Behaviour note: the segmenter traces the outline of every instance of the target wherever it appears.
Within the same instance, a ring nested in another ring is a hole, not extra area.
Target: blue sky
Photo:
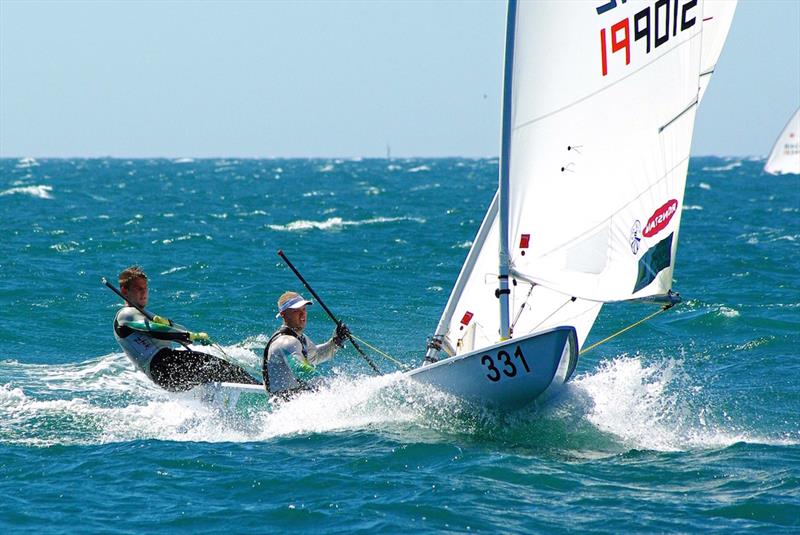
[[[385,156],[388,143],[394,156],[497,156],[505,3],[491,1],[275,2],[102,2],[0,0],[0,157],[145,156],[328,157]],[[692,154],[765,155],[791,114],[800,104],[800,0],[741,0],[724,52],[698,115]]]

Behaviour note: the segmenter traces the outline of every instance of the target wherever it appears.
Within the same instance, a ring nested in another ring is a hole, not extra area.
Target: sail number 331
[[[481,364],[487,368],[489,373],[486,374],[487,379],[493,382],[499,382],[503,376],[510,378],[515,377],[518,372],[517,364],[521,364],[527,374],[531,372],[530,368],[520,347],[516,346],[512,357],[507,351],[502,350],[497,353],[495,358],[488,354],[484,355],[481,360]]]

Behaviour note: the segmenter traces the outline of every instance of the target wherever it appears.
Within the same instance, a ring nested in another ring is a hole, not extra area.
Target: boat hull
[[[573,373],[577,363],[578,347],[577,334],[573,327],[564,326],[518,338],[511,339],[480,350],[452,357],[406,372],[408,378],[430,385],[461,398],[506,409],[517,409],[529,404],[546,393],[553,387],[567,381]]]
[[[263,385],[258,385],[223,382],[215,382],[198,386],[194,389],[199,399],[205,403],[224,411],[243,410],[254,408],[270,407],[269,397]]]

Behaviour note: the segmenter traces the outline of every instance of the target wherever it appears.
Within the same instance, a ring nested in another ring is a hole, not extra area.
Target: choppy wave
[[[730,171],[739,167],[743,164],[741,160],[736,160],[725,165],[719,166],[706,166],[702,168],[702,171],[709,172],[721,172]]]
[[[1,192],[0,191],[0,196],[19,194],[29,195],[33,197],[44,199],[53,199],[51,193],[53,190],[52,186],[46,185],[36,185],[34,186],[26,186],[14,187]]]
[[[421,165],[408,169],[407,171],[408,173],[412,173],[425,172],[430,171],[430,167],[426,165]]]
[[[633,449],[645,449],[665,451],[675,451],[701,447],[720,447],[747,440],[747,436],[709,426],[705,418],[706,407],[696,407],[688,379],[682,372],[680,361],[671,359],[657,364],[645,365],[640,358],[622,357],[609,361],[602,362],[596,372],[579,377],[571,387],[577,392],[585,393],[589,400],[586,417],[598,430],[615,436]]]
[[[277,231],[286,231],[290,232],[295,231],[310,230],[314,229],[319,230],[340,230],[347,227],[356,226],[389,223],[404,221],[409,221],[424,224],[426,219],[410,217],[380,217],[357,221],[351,220],[345,220],[340,217],[335,217],[322,221],[300,220],[283,225],[269,224],[268,228]]]
[[[21,169],[29,168],[39,166],[39,164],[35,158],[29,157],[22,157],[17,163],[15,167]]]

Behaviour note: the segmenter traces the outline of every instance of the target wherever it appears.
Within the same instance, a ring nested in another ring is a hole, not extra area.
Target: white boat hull
[[[268,404],[269,398],[263,385],[244,384],[225,382],[215,382],[198,386],[194,390],[199,397],[203,402],[223,410],[232,410]]]
[[[552,386],[565,383],[571,376],[577,363],[578,347],[577,335],[574,328],[565,326],[509,340],[473,352],[447,358],[435,363],[422,366],[406,373],[410,379],[428,384],[461,398],[507,409],[516,409],[529,404],[544,394]]]

